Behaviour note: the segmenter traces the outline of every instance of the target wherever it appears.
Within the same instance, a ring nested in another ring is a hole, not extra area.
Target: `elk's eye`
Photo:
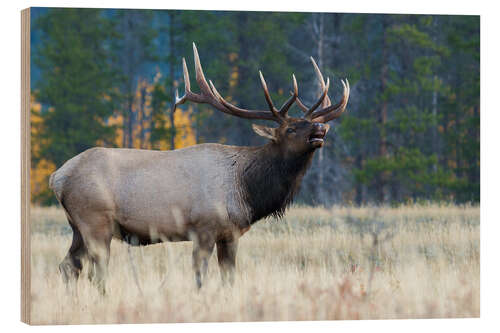
[[[287,128],[286,133],[290,134],[291,133],[295,133],[296,132],[295,129],[291,128]]]

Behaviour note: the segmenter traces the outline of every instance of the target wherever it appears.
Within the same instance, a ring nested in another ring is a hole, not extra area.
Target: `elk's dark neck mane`
[[[277,217],[281,217],[284,213],[287,206],[291,204],[295,195],[299,190],[300,184],[305,173],[311,162],[315,150],[296,156],[285,156],[276,144],[271,143],[261,147],[255,147],[253,153],[243,166],[240,174],[242,182],[243,191],[243,195],[250,210],[250,222],[253,223],[262,218],[271,215]]]

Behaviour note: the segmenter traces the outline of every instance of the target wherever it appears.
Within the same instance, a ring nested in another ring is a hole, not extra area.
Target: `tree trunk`
[[[247,36],[249,25],[252,18],[248,12],[239,12],[237,15],[238,24],[237,29],[237,40],[239,52],[238,57],[238,64],[237,68],[238,74],[237,83],[236,87],[241,87],[231,93],[241,105],[252,105],[252,95],[240,89],[245,87],[245,83],[244,80],[248,80],[248,78],[254,76],[253,70],[250,70],[249,65],[251,55],[249,51],[251,47],[251,42]],[[231,126],[235,128],[235,134],[238,134],[233,139],[235,144],[245,146],[251,144],[249,133],[249,128],[246,121],[239,119],[229,119],[232,123]]]
[[[438,143],[438,123],[436,122],[434,126],[432,128],[432,150],[438,157],[435,164],[434,163],[433,168],[434,172],[438,171],[437,170],[437,164],[439,160]],[[436,84],[436,83],[438,79],[436,74],[434,77],[434,82],[435,86],[433,91],[432,100],[432,111],[433,119],[436,120],[437,118],[437,104],[438,94]]]
[[[435,122],[434,126],[432,128],[432,149],[433,153],[435,153],[437,157],[436,162],[433,166],[433,172],[437,172],[439,160],[440,151],[439,150],[439,146],[438,139],[439,141],[438,126],[437,118],[438,100],[438,86],[437,84],[439,79],[437,75],[434,75],[434,84],[432,98],[432,112],[433,118]],[[434,30],[433,37],[433,41],[438,44],[437,36],[438,30],[439,32],[438,25],[438,17],[433,17],[433,26]]]
[[[127,116],[126,137],[126,142],[125,147],[128,148],[132,148],[133,146],[133,127],[135,122],[134,118],[133,105],[133,94],[130,92],[127,97],[127,110],[128,114]]]
[[[357,183],[356,181],[355,192],[355,203],[357,206],[361,206],[363,202],[363,187],[362,183],[358,181]],[[362,156],[361,154],[357,154],[355,160],[355,167],[359,170],[361,170],[362,166]]]
[[[138,112],[139,112],[140,131],[139,136],[140,134],[140,148],[143,149],[148,148],[144,145],[146,144],[145,135],[146,130],[145,126],[147,121],[146,116],[147,118],[145,109],[146,105],[146,89],[145,82],[141,84],[140,95],[140,99]]]
[[[127,88],[126,92],[127,100],[127,108],[128,114],[126,146],[125,147],[129,148],[133,148],[133,130],[135,122],[135,116],[133,111],[134,91],[135,70],[132,65],[129,61],[127,71]],[[127,26],[126,37],[130,34],[133,29],[134,24],[131,16],[127,16]],[[134,50],[132,46],[129,42],[127,51],[129,60],[134,59]]]
[[[384,98],[381,105],[381,108],[378,120],[380,132],[379,157],[382,158],[387,158],[387,144],[386,129],[385,129],[387,121],[387,100]],[[386,31],[388,28],[387,18],[383,18],[383,26],[382,53],[381,83],[381,95],[385,92],[387,85],[388,66],[387,41],[387,35]],[[381,203],[386,202],[386,187],[387,175],[385,171],[378,174],[376,181],[377,201]]]
[[[175,78],[174,49],[175,45],[174,40],[174,15],[171,13],[169,16],[169,23],[170,27],[169,32],[169,53],[170,59],[169,64],[170,62],[169,71],[169,80],[171,87],[171,96],[175,96],[175,91],[174,82]],[[173,150],[175,149],[175,142],[177,130],[176,130],[174,113],[175,111],[172,105],[172,107],[169,114],[171,130],[170,143],[170,149]]]
[[[318,204],[325,204],[324,189],[323,190],[324,176],[323,164],[324,156],[324,149],[319,149],[317,163],[318,163],[317,168],[318,180],[316,197]],[[324,14],[320,12],[319,17],[319,24],[318,49],[318,65],[321,69],[324,65],[324,61],[323,57],[324,53]],[[321,96],[322,91],[321,86],[318,81],[317,92],[317,97]]]
[[[122,147],[125,148],[127,147],[127,142],[128,124],[128,117],[129,119],[128,111],[128,107],[125,107],[126,111],[122,112],[123,116],[122,131]]]
[[[467,172],[468,183],[471,185],[479,184],[480,180],[479,164],[477,160],[469,158],[471,157],[467,156],[468,165]],[[479,137],[479,129],[475,126],[468,126],[468,136],[469,140],[475,141],[479,142],[480,138]],[[479,109],[477,105],[472,108],[472,113],[473,113],[472,117],[475,119],[479,117]],[[477,200],[480,198],[467,198],[470,200]]]

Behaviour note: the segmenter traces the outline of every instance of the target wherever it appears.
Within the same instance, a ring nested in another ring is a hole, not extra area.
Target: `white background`
[[[500,241],[499,197],[496,190],[500,186],[498,174],[499,112],[499,72],[500,14],[493,1],[451,1],[447,0],[387,1],[345,1],[311,2],[291,0],[276,2],[256,0],[240,3],[234,1],[154,1],[150,0],[28,1],[21,0],[7,4],[2,2],[1,14],[0,64],[1,68],[0,111],[0,190],[0,204],[2,208],[0,218],[0,328],[5,332],[16,330],[56,331],[73,330],[77,332],[97,331],[130,332],[138,330],[159,331],[171,330],[181,332],[205,330],[209,331],[228,332],[236,330],[240,332],[283,330],[295,332],[307,330],[316,332],[337,331],[362,332],[407,332],[438,331],[459,332],[498,331],[500,327],[499,269]],[[468,14],[481,15],[481,237],[481,319],[435,320],[406,320],[297,322],[198,324],[166,324],[142,325],[48,326],[30,327],[20,322],[20,10],[31,6],[54,7],[150,8],[155,9],[193,9],[348,12],[382,13],[445,14]]]

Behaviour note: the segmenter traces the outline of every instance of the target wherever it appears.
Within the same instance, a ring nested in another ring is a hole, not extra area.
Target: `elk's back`
[[[169,237],[183,238],[189,230],[194,228],[223,229],[225,224],[229,223],[229,215],[241,214],[237,201],[238,193],[236,184],[234,162],[227,156],[235,155],[228,151],[231,147],[213,144],[206,144],[173,151],[159,151],[128,149],[93,148],[82,153],[69,160],[50,177],[50,185],[59,200],[71,215],[77,215],[83,219],[87,216],[100,212],[110,217],[114,223],[135,234],[144,235],[156,232]]]

